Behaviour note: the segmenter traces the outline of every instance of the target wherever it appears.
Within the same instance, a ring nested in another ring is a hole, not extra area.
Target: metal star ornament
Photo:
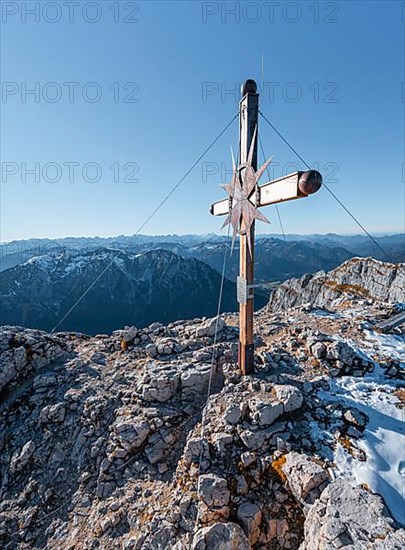
[[[246,233],[248,242],[249,253],[252,254],[251,232],[250,229],[255,219],[268,223],[269,221],[249,200],[251,196],[257,189],[258,182],[270,163],[273,157],[266,161],[256,172],[252,166],[253,155],[257,131],[257,126],[254,131],[247,162],[236,167],[235,161],[232,152],[233,175],[230,183],[223,185],[229,196],[230,204],[230,211],[222,227],[231,224],[233,228],[232,250],[234,245],[236,234],[241,234],[242,223],[243,221],[243,233]]]

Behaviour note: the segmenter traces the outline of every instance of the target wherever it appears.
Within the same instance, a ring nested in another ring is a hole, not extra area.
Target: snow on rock
[[[355,482],[367,484],[371,489],[382,496],[391,512],[398,522],[405,524],[405,511],[403,503],[403,495],[405,464],[404,459],[405,437],[405,428],[403,422],[403,413],[398,399],[394,394],[395,389],[402,385],[399,381],[389,380],[380,365],[376,362],[374,371],[362,377],[347,376],[331,380],[329,391],[321,390],[318,395],[322,400],[342,403],[347,409],[343,416],[344,420],[353,426],[348,431],[348,435],[358,439],[354,449],[339,443],[336,447],[334,458],[338,475],[351,479]],[[363,344],[363,350],[358,349],[358,354],[377,353],[382,357],[395,355],[399,362],[405,362],[405,336],[377,335],[366,329],[366,339]]]
[[[338,472],[341,476],[348,477],[359,483],[365,483],[374,491],[381,494],[394,517],[401,523],[405,525],[405,512],[403,502],[403,493],[405,466],[404,458],[405,438],[403,419],[403,412],[395,404],[396,399],[392,397],[392,387],[376,377],[368,379],[359,379],[348,377],[340,380],[331,386],[331,394],[342,400],[348,405],[354,405],[369,419],[362,438],[357,443],[358,448],[364,452],[366,457],[366,461],[361,461],[352,456],[342,445],[338,445],[335,454],[335,461]]]

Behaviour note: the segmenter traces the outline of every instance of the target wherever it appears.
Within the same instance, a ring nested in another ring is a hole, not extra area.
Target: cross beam
[[[316,171],[311,171],[305,172],[299,171],[279,178],[262,185],[258,186],[256,194],[252,194],[248,200],[257,207],[261,207],[306,197],[313,192],[309,187],[308,182],[318,177]],[[232,205],[230,199],[225,199],[220,201],[216,202],[211,205],[210,211],[212,215],[219,216],[228,214]]]
[[[228,215],[224,225],[231,223],[234,230],[234,239],[238,232],[240,239],[240,273],[238,278],[239,330],[238,365],[243,375],[252,374],[254,365],[254,344],[253,321],[254,305],[253,300],[254,278],[254,245],[255,219],[267,221],[257,208],[305,197],[318,191],[322,184],[322,175],[314,170],[296,172],[259,186],[258,182],[268,165],[270,160],[257,170],[257,140],[259,96],[256,83],[249,79],[242,88],[242,98],[239,105],[239,166],[234,165],[231,183],[224,186],[228,193],[228,198],[212,204],[210,211],[215,216]]]

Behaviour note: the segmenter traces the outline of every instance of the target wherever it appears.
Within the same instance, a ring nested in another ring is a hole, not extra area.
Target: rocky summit
[[[270,309],[287,308],[308,303],[322,307],[329,304],[335,299],[346,294],[353,294],[380,301],[391,302],[405,302],[405,265],[385,263],[371,258],[352,258],[330,272],[319,271],[313,275],[308,274],[298,279],[291,279],[281,284],[271,297],[269,304]]]
[[[255,314],[256,338],[255,373],[241,378],[235,363],[238,337],[237,316],[230,314],[138,328],[133,326],[92,337],[77,332],[53,334],[9,325],[0,328],[0,546],[5,549],[191,549],[198,550],[299,549],[303,550],[362,549],[402,549],[405,545],[404,519],[402,498],[403,448],[400,437],[400,420],[404,403],[404,333],[381,335],[373,329],[376,322],[389,316],[399,296],[396,286],[399,275],[390,276],[392,290],[383,293],[375,279],[376,270],[385,277],[387,266],[363,268],[350,263],[346,269],[370,273],[374,282],[366,287],[364,278],[349,283],[335,271],[329,280],[347,287],[328,302],[298,303],[287,309],[278,289],[267,307]],[[310,277],[308,286],[326,275]],[[382,451],[378,443],[387,442]]]

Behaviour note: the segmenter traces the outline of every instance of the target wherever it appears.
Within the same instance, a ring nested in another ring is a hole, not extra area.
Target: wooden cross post
[[[238,232],[240,236],[240,274],[237,281],[237,296],[239,304],[239,335],[238,364],[242,375],[252,374],[254,365],[254,335],[253,331],[254,295],[254,241],[255,219],[269,222],[257,208],[260,207],[305,197],[318,191],[322,184],[322,175],[314,170],[296,172],[258,186],[258,182],[271,160],[266,161],[257,171],[258,114],[259,98],[255,81],[248,79],[242,87],[242,97],[239,107],[239,164],[235,165],[234,160],[232,182],[223,186],[228,191],[229,198],[215,203],[211,207],[211,214],[218,216],[227,215],[224,225],[232,224],[235,237]]]
[[[245,375],[253,372],[254,358],[254,342],[253,325],[254,303],[253,295],[254,273],[254,242],[255,224],[254,219],[249,229],[242,216],[240,223],[240,273],[238,281],[240,288],[246,287],[247,294],[246,299],[239,298],[239,322],[240,326],[238,350],[238,364],[241,372]],[[245,86],[239,109],[239,153],[240,165],[247,164],[251,144],[253,148],[253,155],[251,161],[252,168],[257,171],[257,139],[254,138],[258,124],[259,94],[256,93],[256,86]],[[250,250],[248,246],[248,232],[250,232]]]

